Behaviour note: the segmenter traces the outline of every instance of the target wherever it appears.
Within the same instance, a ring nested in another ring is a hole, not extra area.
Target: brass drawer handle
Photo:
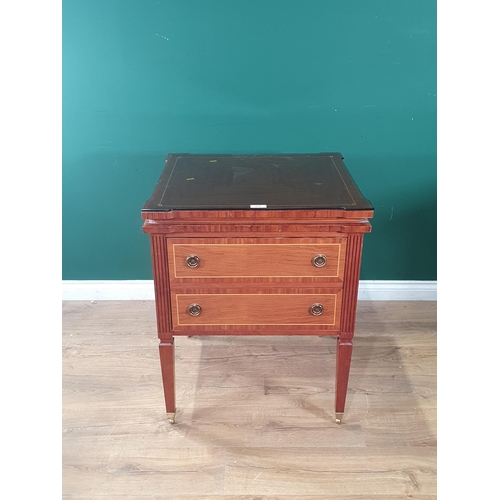
[[[191,254],[186,257],[186,262],[187,266],[191,268],[195,268],[198,267],[200,263],[200,259],[197,255]]]
[[[325,266],[327,262],[327,257],[323,254],[317,254],[312,258],[312,262],[314,266],[319,268]]]
[[[324,307],[319,303],[315,303],[311,305],[309,309],[310,314],[314,316],[320,316],[324,311]]]
[[[193,304],[189,305],[187,310],[190,315],[193,316],[198,316],[201,314],[202,310],[201,306],[198,304]]]

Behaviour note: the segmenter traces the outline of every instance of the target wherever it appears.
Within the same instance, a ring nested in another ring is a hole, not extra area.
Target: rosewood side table
[[[150,235],[160,358],[167,417],[173,424],[176,410],[175,395],[174,336],[235,335],[300,335],[337,337],[335,413],[336,422],[340,423],[344,413],[352,350],[363,237],[372,228],[367,219],[373,217],[373,205],[363,197],[344,164],[341,153],[323,154],[263,155],[215,155],[169,154],[163,171],[151,196],[142,209],[143,231]]]

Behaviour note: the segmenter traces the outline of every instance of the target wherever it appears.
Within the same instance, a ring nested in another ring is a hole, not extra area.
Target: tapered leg
[[[344,413],[347,391],[352,351],[352,339],[341,339],[340,336],[337,340],[336,380],[336,396],[335,406],[336,422],[340,425]]]
[[[161,340],[159,346],[161,369],[167,416],[170,423],[174,423],[175,419],[176,406],[175,405],[175,364],[174,341],[173,337],[168,341]]]

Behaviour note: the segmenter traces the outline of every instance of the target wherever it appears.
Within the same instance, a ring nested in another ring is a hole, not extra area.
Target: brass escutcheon
[[[186,257],[186,262],[187,266],[191,268],[195,268],[198,267],[200,263],[200,259],[197,255],[191,254]]]
[[[201,306],[198,304],[193,304],[189,305],[187,310],[190,315],[193,316],[198,316],[201,314],[202,310]]]
[[[312,262],[315,267],[323,267],[326,265],[327,261],[327,257],[323,254],[317,254],[312,258]]]
[[[318,316],[322,314],[324,310],[324,307],[319,303],[315,303],[310,306],[309,311],[313,316]]]

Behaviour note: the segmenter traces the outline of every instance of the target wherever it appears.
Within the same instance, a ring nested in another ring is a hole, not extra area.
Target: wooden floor
[[[152,301],[63,302],[63,499],[86,499],[245,500],[436,499],[436,302],[360,302],[345,417],[341,426],[334,423],[334,378],[336,339],[328,337],[176,337],[177,424],[171,425],[166,420],[160,374],[154,308]]]

